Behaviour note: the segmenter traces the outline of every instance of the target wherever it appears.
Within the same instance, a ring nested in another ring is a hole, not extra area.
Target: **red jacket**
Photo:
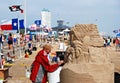
[[[34,63],[33,61],[31,71],[30,80],[34,82],[46,83],[47,81],[47,72],[51,72],[55,71],[58,67],[59,65],[58,64],[50,65],[48,59],[46,54],[45,56],[45,51],[43,50],[41,50],[37,55],[35,58]]]

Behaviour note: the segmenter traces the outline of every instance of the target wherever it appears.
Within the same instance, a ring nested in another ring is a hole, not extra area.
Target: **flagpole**
[[[26,34],[26,27],[27,29],[26,24],[26,0],[24,0],[24,18],[25,30],[25,36]]]
[[[19,14],[18,16],[18,40],[19,50],[19,54],[20,52],[19,58],[21,58],[21,52],[20,39],[20,29],[19,18]],[[15,48],[14,47],[14,49],[15,49]]]

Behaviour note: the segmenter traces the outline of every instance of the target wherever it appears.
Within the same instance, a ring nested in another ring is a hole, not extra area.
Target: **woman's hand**
[[[62,60],[58,62],[58,65],[60,65],[64,63],[64,61]]]

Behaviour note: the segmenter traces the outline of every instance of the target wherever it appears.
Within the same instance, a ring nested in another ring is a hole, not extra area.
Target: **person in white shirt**
[[[59,50],[64,51],[65,44],[64,43],[62,40],[60,40],[59,45]]]

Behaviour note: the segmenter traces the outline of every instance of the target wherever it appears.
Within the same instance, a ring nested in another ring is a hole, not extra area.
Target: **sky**
[[[58,26],[57,25],[57,20],[64,20],[64,24],[69,26],[72,27],[76,24],[96,24],[99,32],[104,32],[108,34],[113,34],[113,30],[119,30],[120,28],[120,0],[74,0],[76,1],[72,0],[26,0],[26,24],[27,27],[35,22],[34,21],[34,20],[39,19],[41,19],[41,12],[43,8],[44,8],[48,9],[51,13],[51,23],[52,27]],[[0,5],[0,22],[5,19],[9,20],[13,18],[17,18],[18,17],[20,19],[24,18],[24,13],[22,14],[19,12],[10,12],[9,8],[7,7],[14,5],[22,5],[21,8],[24,9],[24,2],[25,0],[1,0]]]

